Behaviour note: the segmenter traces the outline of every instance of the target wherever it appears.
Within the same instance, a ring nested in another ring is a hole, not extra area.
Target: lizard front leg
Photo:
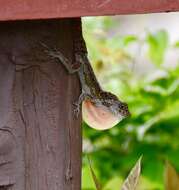
[[[80,112],[81,105],[84,100],[88,98],[88,95],[84,92],[82,90],[82,92],[79,97],[77,101],[74,103],[72,104],[75,106],[74,113],[76,117],[78,117]]]

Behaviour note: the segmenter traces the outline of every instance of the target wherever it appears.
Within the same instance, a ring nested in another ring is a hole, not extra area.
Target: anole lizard
[[[113,94],[109,92],[103,91],[97,80],[93,70],[87,56],[87,51],[85,43],[83,37],[82,38],[81,20],[80,18],[72,19],[72,27],[74,55],[73,64],[71,64],[69,60],[63,55],[61,51],[55,50],[51,50],[46,46],[49,55],[53,58],[55,58],[64,65],[67,70],[70,74],[77,72],[81,83],[82,91],[81,95],[79,97],[78,101],[75,103],[76,107],[75,111],[77,116],[79,115],[81,105],[82,103],[82,108],[83,118],[87,123],[87,124],[93,128],[101,130],[107,129],[112,127],[122,120],[122,119],[127,117],[131,114],[128,109],[128,105],[126,103],[122,102]]]

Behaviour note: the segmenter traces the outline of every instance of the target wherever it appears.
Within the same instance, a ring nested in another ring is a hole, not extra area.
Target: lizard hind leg
[[[45,52],[51,57],[58,60],[61,64],[63,64],[67,71],[71,74],[72,74],[79,71],[81,64],[71,64],[69,60],[69,59],[66,58],[61,51],[57,50],[56,48],[52,49],[47,46],[47,45],[42,43],[42,45],[45,49]]]

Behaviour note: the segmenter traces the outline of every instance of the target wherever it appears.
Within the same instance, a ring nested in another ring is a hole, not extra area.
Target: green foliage
[[[163,63],[164,58],[166,50],[168,46],[168,35],[166,31],[162,30],[158,31],[157,33],[153,34],[149,33],[147,37],[147,42],[149,46],[149,55],[152,61],[157,65],[159,65]]]
[[[177,170],[179,170],[179,143],[178,139],[179,133],[179,78],[179,66],[174,67],[164,67],[164,63],[166,52],[171,48],[177,48],[177,45],[171,46],[167,32],[163,30],[160,30],[154,34],[146,32],[145,38],[141,39],[139,36],[131,35],[121,36],[117,31],[117,19],[111,19],[104,17],[96,18],[84,19],[84,35],[89,51],[89,57],[93,65],[98,78],[104,89],[111,91],[118,95],[123,100],[128,102],[132,116],[118,124],[117,126],[107,131],[96,131],[83,124],[84,147],[84,152],[90,154],[93,161],[94,168],[97,173],[100,180],[108,190],[114,190],[120,188],[111,188],[113,184],[121,183],[136,161],[141,154],[143,155],[143,167],[140,190],[144,190],[146,186],[151,190],[160,190],[164,189],[163,175],[164,169],[164,162],[166,158],[172,162]],[[136,66],[137,55],[133,55],[130,50],[131,46],[147,47],[147,52],[146,60],[150,61],[154,68],[151,72],[145,71],[144,75],[139,72],[131,69]],[[83,189],[87,190],[90,182],[83,182]],[[84,160],[84,171],[86,172],[87,162]],[[82,175],[84,180],[88,179],[87,174]],[[118,183],[116,179],[119,179]]]
[[[132,42],[136,42],[138,39],[136,36],[132,35],[127,35],[129,36],[125,36],[123,39],[124,46],[126,46],[132,43]]]

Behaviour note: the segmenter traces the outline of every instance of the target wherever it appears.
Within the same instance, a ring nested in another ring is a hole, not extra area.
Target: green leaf
[[[138,40],[137,36],[131,35],[127,35],[129,36],[125,36],[123,40],[123,44],[126,46],[133,42],[137,41]]]
[[[88,161],[90,168],[91,174],[96,187],[96,190],[102,190],[102,187],[96,176],[94,171],[92,167],[91,161],[88,156]]]
[[[158,31],[157,33],[153,34],[149,33],[147,37],[147,42],[149,46],[148,52],[149,56],[153,63],[159,66],[160,65],[163,63],[166,51],[169,43],[168,42],[168,35],[166,31],[162,30]]]
[[[119,186],[122,186],[123,181],[122,177],[118,176],[116,176],[114,177],[108,181],[104,188],[104,190],[119,190]]]
[[[175,41],[174,47],[179,48],[179,41],[177,41],[176,43]]]

